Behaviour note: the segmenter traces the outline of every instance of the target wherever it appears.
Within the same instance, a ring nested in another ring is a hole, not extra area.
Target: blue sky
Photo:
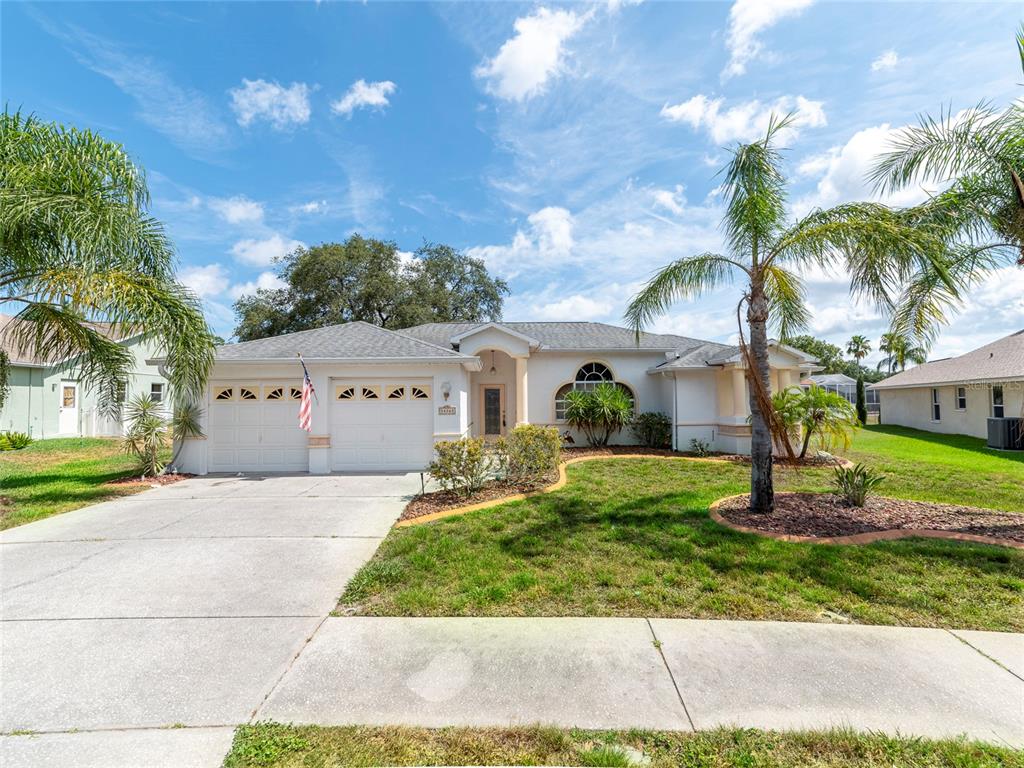
[[[96,131],[123,143],[148,173],[155,215],[165,222],[178,250],[181,278],[202,295],[212,327],[227,337],[235,324],[230,305],[240,295],[274,283],[272,258],[297,245],[345,239],[352,232],[394,240],[408,252],[427,239],[467,249],[511,283],[505,319],[620,321],[624,305],[654,269],[679,256],[721,248],[716,172],[726,157],[722,147],[759,135],[771,111],[797,110],[796,127],[786,136],[794,213],[871,195],[862,175],[894,130],[921,112],[969,108],[985,98],[1000,106],[1021,95],[1021,74],[1012,34],[1021,17],[1018,3],[846,3],[791,0],[690,3],[342,3],[312,2],[2,4],[2,87],[5,104]],[[1024,327],[1024,270],[1008,267],[976,290],[933,349],[933,356],[958,353]],[[850,300],[842,274],[808,275],[815,334],[843,344],[853,332],[878,337],[886,323],[871,307]],[[719,340],[734,338],[736,290],[728,288],[674,308],[654,329]],[[912,203],[925,193],[914,188],[890,201]]]

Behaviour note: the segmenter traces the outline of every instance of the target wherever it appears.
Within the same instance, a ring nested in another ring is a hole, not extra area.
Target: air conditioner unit
[[[987,419],[988,447],[1003,450],[1024,450],[1024,418],[991,418]]]

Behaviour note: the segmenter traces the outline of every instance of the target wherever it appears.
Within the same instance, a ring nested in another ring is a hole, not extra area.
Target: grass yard
[[[862,546],[792,544],[733,531],[710,521],[706,509],[714,499],[748,490],[749,469],[741,465],[646,459],[610,459],[569,466],[569,484],[560,491],[421,526],[392,530],[374,557],[350,582],[339,609],[365,615],[449,616],[453,615],[628,616],[820,621],[847,620],[860,623],[1024,631],[1024,552],[1001,547],[911,538]],[[884,494],[998,507],[1024,513],[1024,460],[983,450],[980,442],[875,426],[862,431],[849,455],[886,471]],[[779,490],[826,490],[831,471],[775,469]]]
[[[843,731],[816,733],[782,733],[727,729],[694,733],[668,732],[622,732],[567,730],[539,727],[503,729],[467,728],[424,729],[403,727],[316,727],[259,723],[239,727],[224,768],[297,768],[311,766],[338,768],[343,766],[504,765],[631,766],[641,752],[653,768],[664,766],[700,768],[793,768],[808,766],[828,768],[1022,768],[1024,761],[1021,752],[967,741],[894,738],[880,735],[858,735]]]
[[[118,440],[95,438],[62,438],[36,441],[23,450],[0,452],[0,530],[37,520],[117,496],[134,493],[145,488],[138,486],[109,486],[107,482],[131,475],[136,466],[135,460],[122,454]]]

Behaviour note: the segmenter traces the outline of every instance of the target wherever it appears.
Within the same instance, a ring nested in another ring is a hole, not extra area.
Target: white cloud
[[[288,207],[291,213],[311,214],[324,213],[327,209],[328,205],[326,200],[315,200]]]
[[[261,79],[251,80],[243,78],[241,87],[230,89],[231,105],[239,125],[246,127],[258,120],[266,120],[275,129],[282,130],[294,125],[308,123],[311,113],[309,95],[311,88],[304,83],[293,83],[289,86],[285,87],[276,82],[268,82]]]
[[[566,54],[565,43],[577,33],[590,18],[590,14],[579,15],[573,11],[556,10],[540,7],[530,15],[516,19],[514,25],[515,35],[504,42],[494,58],[482,62],[473,73],[487,81],[487,91],[501,98],[516,101],[528,99],[542,92],[546,83],[564,71]]]
[[[591,298],[580,294],[576,294],[554,302],[535,307],[531,317],[538,320],[551,321],[583,321],[596,320],[608,317],[614,308],[610,301]]]
[[[886,51],[873,61],[871,65],[871,70],[875,72],[893,69],[903,61],[898,55],[895,50],[891,49]]]
[[[286,239],[276,233],[264,239],[242,239],[235,243],[231,250],[236,259],[244,263],[256,266],[268,266],[273,263],[276,258],[282,257],[299,247],[305,247],[303,242],[296,240]]]
[[[695,130],[704,128],[713,141],[721,144],[732,141],[752,141],[764,135],[773,114],[778,118],[793,111],[794,117],[790,130],[794,133],[801,128],[825,126],[828,121],[821,101],[813,101],[801,96],[783,96],[770,103],[763,103],[756,99],[740,103],[723,110],[724,98],[710,99],[701,93],[676,105],[665,105],[661,110],[660,115],[669,121],[689,124]]]
[[[526,230],[518,229],[510,245],[479,246],[468,249],[469,256],[483,259],[490,269],[509,277],[517,275],[531,268],[545,264],[562,263],[571,258],[574,245],[573,231],[574,221],[571,213],[566,208],[549,206],[530,214],[527,219],[529,226]]]
[[[208,202],[209,207],[226,221],[233,224],[256,223],[262,221],[264,213],[263,204],[250,200],[244,196],[236,196],[229,198],[211,198]]]
[[[201,154],[223,149],[230,144],[229,129],[200,91],[178,84],[164,70],[160,63],[74,25],[57,25],[39,17],[41,25],[51,34],[62,41],[80,63],[108,79],[135,101],[139,109],[138,117],[155,130],[167,136],[177,145],[188,151]]]
[[[889,204],[902,206],[915,204],[924,200],[928,194],[919,187],[911,186],[893,194],[884,196],[877,196],[866,178],[876,158],[887,149],[892,138],[896,131],[886,123],[856,132],[843,147],[834,147],[824,153],[809,157],[798,165],[798,173],[809,176],[820,175],[815,191],[795,201],[793,210],[800,216],[815,207],[829,207],[840,203],[858,200],[873,199]]]
[[[686,202],[684,195],[684,187],[681,185],[676,185],[674,190],[659,189],[653,191],[654,204],[678,216],[683,213]]]
[[[397,251],[397,255],[402,266],[409,266],[417,262],[417,258],[413,252],[403,251]]]
[[[723,78],[744,74],[747,64],[762,53],[763,45],[757,36],[786,17],[798,15],[815,1],[813,0],[736,0],[730,11],[729,27],[726,40],[731,58],[722,74]]]
[[[220,295],[228,287],[229,279],[225,270],[218,262],[203,266],[189,266],[182,269],[178,274],[178,280],[201,298],[205,298]]]
[[[232,286],[229,292],[232,299],[236,300],[245,295],[252,295],[259,289],[263,289],[272,290],[286,287],[287,284],[272,272],[264,271],[259,274],[256,280],[237,284]]]
[[[361,78],[352,85],[342,98],[332,102],[331,108],[334,113],[349,117],[358,108],[366,107],[381,109],[389,105],[388,95],[392,94],[396,89],[396,83],[389,81],[381,81],[368,83]]]

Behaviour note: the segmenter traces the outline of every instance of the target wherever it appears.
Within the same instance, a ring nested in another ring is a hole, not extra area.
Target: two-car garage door
[[[332,471],[422,470],[429,465],[433,449],[432,385],[429,379],[331,379],[328,393],[319,392],[320,403],[314,411],[313,435],[330,434],[329,465]],[[301,384],[293,382],[252,381],[213,383],[211,390],[208,436],[209,470],[213,472],[309,471],[308,434],[297,426]],[[326,410],[328,424],[318,423]]]

